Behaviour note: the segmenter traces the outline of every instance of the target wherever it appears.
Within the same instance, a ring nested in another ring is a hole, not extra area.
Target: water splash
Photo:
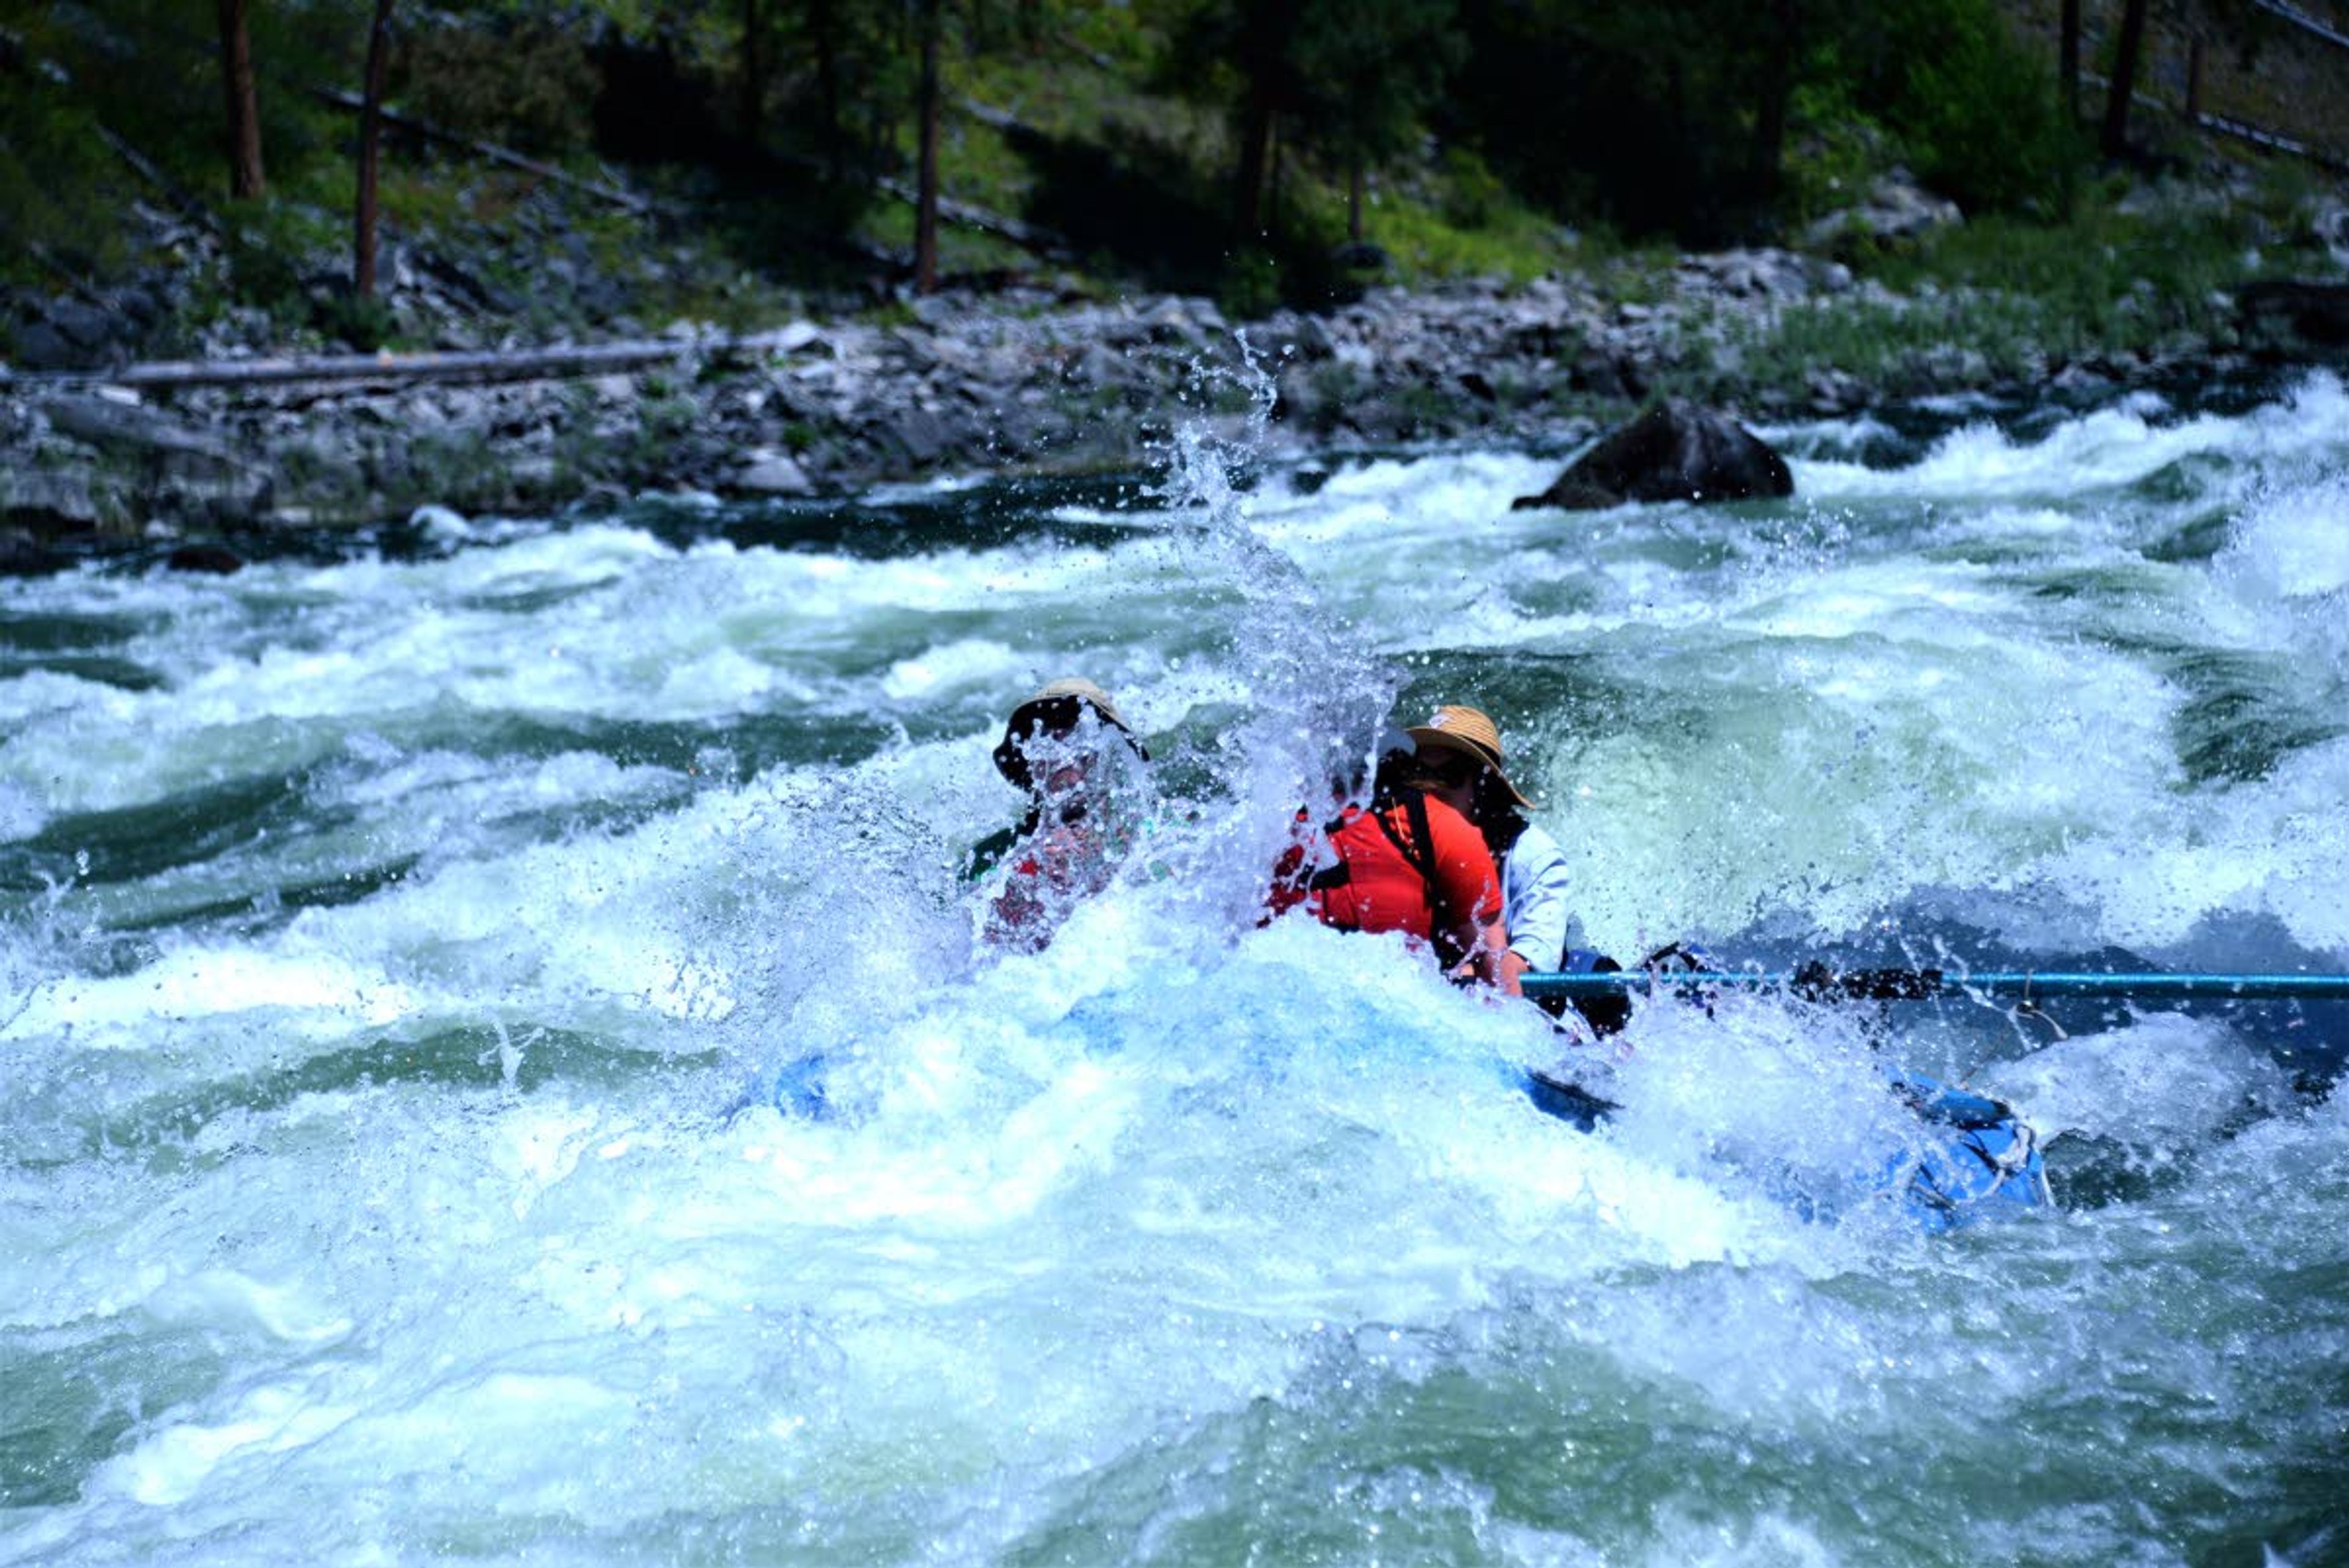
[[[1245,394],[1247,413],[1234,431],[1204,418],[1180,421],[1171,436],[1161,498],[1174,524],[1174,544],[1188,570],[1226,585],[1243,607],[1230,620],[1230,641],[1220,661],[1245,682],[1229,693],[1237,719],[1217,740],[1219,782],[1228,793],[1177,873],[1215,892],[1205,903],[1227,919],[1247,919],[1261,902],[1265,874],[1287,840],[1290,815],[1300,806],[1321,808],[1330,777],[1367,757],[1403,682],[1372,650],[1375,645],[1329,610],[1313,578],[1253,525],[1244,474],[1260,460],[1278,392],[1274,379],[1243,330],[1236,366],[1200,373],[1206,402],[1226,384]]]

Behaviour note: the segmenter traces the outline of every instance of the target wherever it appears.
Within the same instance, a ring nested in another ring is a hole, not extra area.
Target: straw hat
[[[1505,753],[1498,729],[1488,716],[1475,708],[1461,705],[1445,705],[1438,708],[1426,725],[1411,727],[1408,732],[1423,753],[1431,747],[1454,750],[1475,759],[1490,770],[1502,787],[1518,805],[1530,809],[1533,804],[1508,780],[1503,766]]]
[[[1147,761],[1147,753],[1123,720],[1109,695],[1094,682],[1080,678],[1065,678],[1050,681],[1015,708],[1009,717],[1003,738],[991,753],[996,766],[1004,777],[1020,789],[1032,788],[1032,780],[1023,747],[1037,725],[1050,717],[1050,711],[1066,705],[1071,722],[1081,708],[1091,708],[1103,723],[1117,730],[1137,754]]]

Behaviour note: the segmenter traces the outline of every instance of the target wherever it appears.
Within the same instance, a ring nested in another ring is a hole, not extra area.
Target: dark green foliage
[[[1744,201],[1753,68],[1762,42],[1758,5],[1732,5],[1726,0],[1658,0],[1650,6],[1613,10],[1561,0],[1464,0],[1463,16],[1473,47],[1438,130],[1475,149],[1511,188],[1564,217],[1606,223],[1634,235],[1668,230],[1699,240],[1724,236]]]
[[[2081,146],[2062,124],[2057,84],[2051,64],[2024,51],[1992,0],[1896,0],[1864,10],[1846,33],[1838,57],[1827,61],[1858,110],[1873,115],[1896,136],[1916,173],[1969,211],[2021,211],[2050,203]]]
[[[1215,291],[1229,249],[1219,190],[1171,150],[1139,134],[1112,130],[1095,142],[1015,132],[1011,142],[1034,176],[1023,216],[1063,236],[1077,253],[1091,255],[1102,269],[1135,276],[1155,288],[1197,293]]]
[[[2011,0],[942,0],[946,34],[945,194],[1045,229],[1063,244],[1038,256],[978,226],[947,230],[947,265],[973,275],[1091,268],[1099,285],[1212,294],[1236,317],[1353,296],[1370,282],[1474,271],[1530,275],[1630,237],[1703,243],[1791,238],[1899,162],[1980,216],[2049,217],[2080,147],[2054,108],[2054,49],[2010,35]],[[399,1],[393,108],[459,136],[517,148],[576,180],[499,164],[394,126],[384,140],[383,238],[409,276],[510,332],[632,331],[683,314],[752,330],[817,296],[867,304],[904,280],[915,60],[908,0]],[[180,0],[0,0],[1,327],[37,319],[42,297],[124,275],[173,272],[195,308],[171,326],[183,344],[224,309],[258,306],[289,337],[365,346],[435,330],[405,299],[406,320],[348,307],[355,116],[311,92],[357,88],[367,0],[254,0],[250,17],[269,189],[259,201],[231,202],[218,45],[210,7]],[[2050,276],[2097,333],[2158,331],[2128,294]],[[1340,249],[1358,172],[1364,244]],[[628,207],[581,191],[615,182],[654,200]]]
[[[1175,16],[1158,72],[1161,83],[1186,96],[1219,106],[1229,118],[1238,150],[1235,212],[1237,225],[1248,235],[1257,232],[1271,147],[1291,141],[1337,161],[1376,161],[1400,153],[1465,54],[1465,39],[1457,29],[1454,0],[1201,0]]]
[[[1463,147],[1447,148],[1440,159],[1439,170],[1442,182],[1441,211],[1446,222],[1457,228],[1478,231],[1493,223],[1507,200],[1507,188],[1473,151]]]
[[[378,297],[360,297],[344,289],[324,290],[312,312],[312,322],[321,336],[355,352],[371,352],[392,342],[397,333],[397,321],[390,308]]]
[[[481,26],[444,26],[412,30],[402,38],[393,79],[393,94],[412,114],[446,131],[537,152],[560,153],[580,147],[587,138],[599,78],[582,37],[550,19]]]
[[[1406,151],[1430,108],[1442,98],[1452,73],[1466,55],[1466,39],[1457,29],[1454,0],[1305,0],[1290,49],[1301,99],[1294,130],[1299,140],[1336,161],[1384,161]]]
[[[1865,178],[1871,159],[1904,162],[1969,210],[2018,211],[2050,203],[2077,145],[2059,123],[2053,64],[2024,50],[1994,0],[1660,0],[1642,7],[1590,6],[1566,0],[1468,0],[1466,21],[1475,47],[1444,127],[1478,147],[1511,187],[1571,218],[1604,220],[1632,234],[1664,231],[1700,244],[1767,234],[1786,217],[1785,153],[1769,142],[1773,109],[1784,115],[1784,148],[1845,167],[1795,171],[1794,214],[1816,202],[1832,177]]]

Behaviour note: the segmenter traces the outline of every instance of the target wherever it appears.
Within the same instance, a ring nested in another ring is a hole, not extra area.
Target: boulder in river
[[[2236,301],[2241,338],[2248,348],[2273,358],[2340,360],[2349,357],[2349,284],[2323,281],[2277,279],[2249,283],[2237,291]]]
[[[1793,494],[1792,472],[1781,455],[1725,414],[1670,399],[1604,435],[1541,494],[1516,498],[1512,508],[1557,507],[1570,510],[1604,508],[1628,502],[1688,501],[1709,502],[1783,497]]]

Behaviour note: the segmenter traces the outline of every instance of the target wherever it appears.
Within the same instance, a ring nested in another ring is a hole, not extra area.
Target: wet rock
[[[87,471],[30,469],[0,472],[0,526],[15,533],[29,532],[48,535],[97,530],[104,520],[91,479]]]
[[[1895,168],[1875,181],[1863,199],[1853,207],[1826,215],[1806,230],[1805,238],[1812,246],[1849,252],[1869,249],[1889,249],[1913,243],[1933,230],[1963,222],[1962,212],[1955,202],[1927,192],[1906,169]]]
[[[1792,474],[1781,455],[1726,415],[1671,399],[1608,433],[1541,494],[1516,498],[1512,508],[1555,507],[1570,510],[1604,508],[1626,502],[1715,502],[1792,494]]]
[[[797,495],[811,493],[815,486],[803,467],[789,454],[764,450],[755,450],[746,454],[745,465],[735,473],[732,483],[736,492],[757,495]]]
[[[30,530],[0,525],[0,577],[28,577],[50,576],[66,569],[71,563],[69,557],[52,547]]]
[[[218,544],[186,544],[175,547],[166,556],[165,564],[172,571],[194,574],[230,576],[242,570],[246,563],[234,552]]]
[[[945,421],[934,411],[917,407],[900,410],[895,417],[875,427],[874,432],[885,448],[893,450],[905,464],[917,468],[928,466],[941,457],[951,442],[952,436]]]
[[[2238,326],[2244,347],[2252,353],[2273,358],[2320,358],[2334,361],[2349,356],[2349,284],[2297,280],[2269,280],[2246,285],[2236,293]]]

